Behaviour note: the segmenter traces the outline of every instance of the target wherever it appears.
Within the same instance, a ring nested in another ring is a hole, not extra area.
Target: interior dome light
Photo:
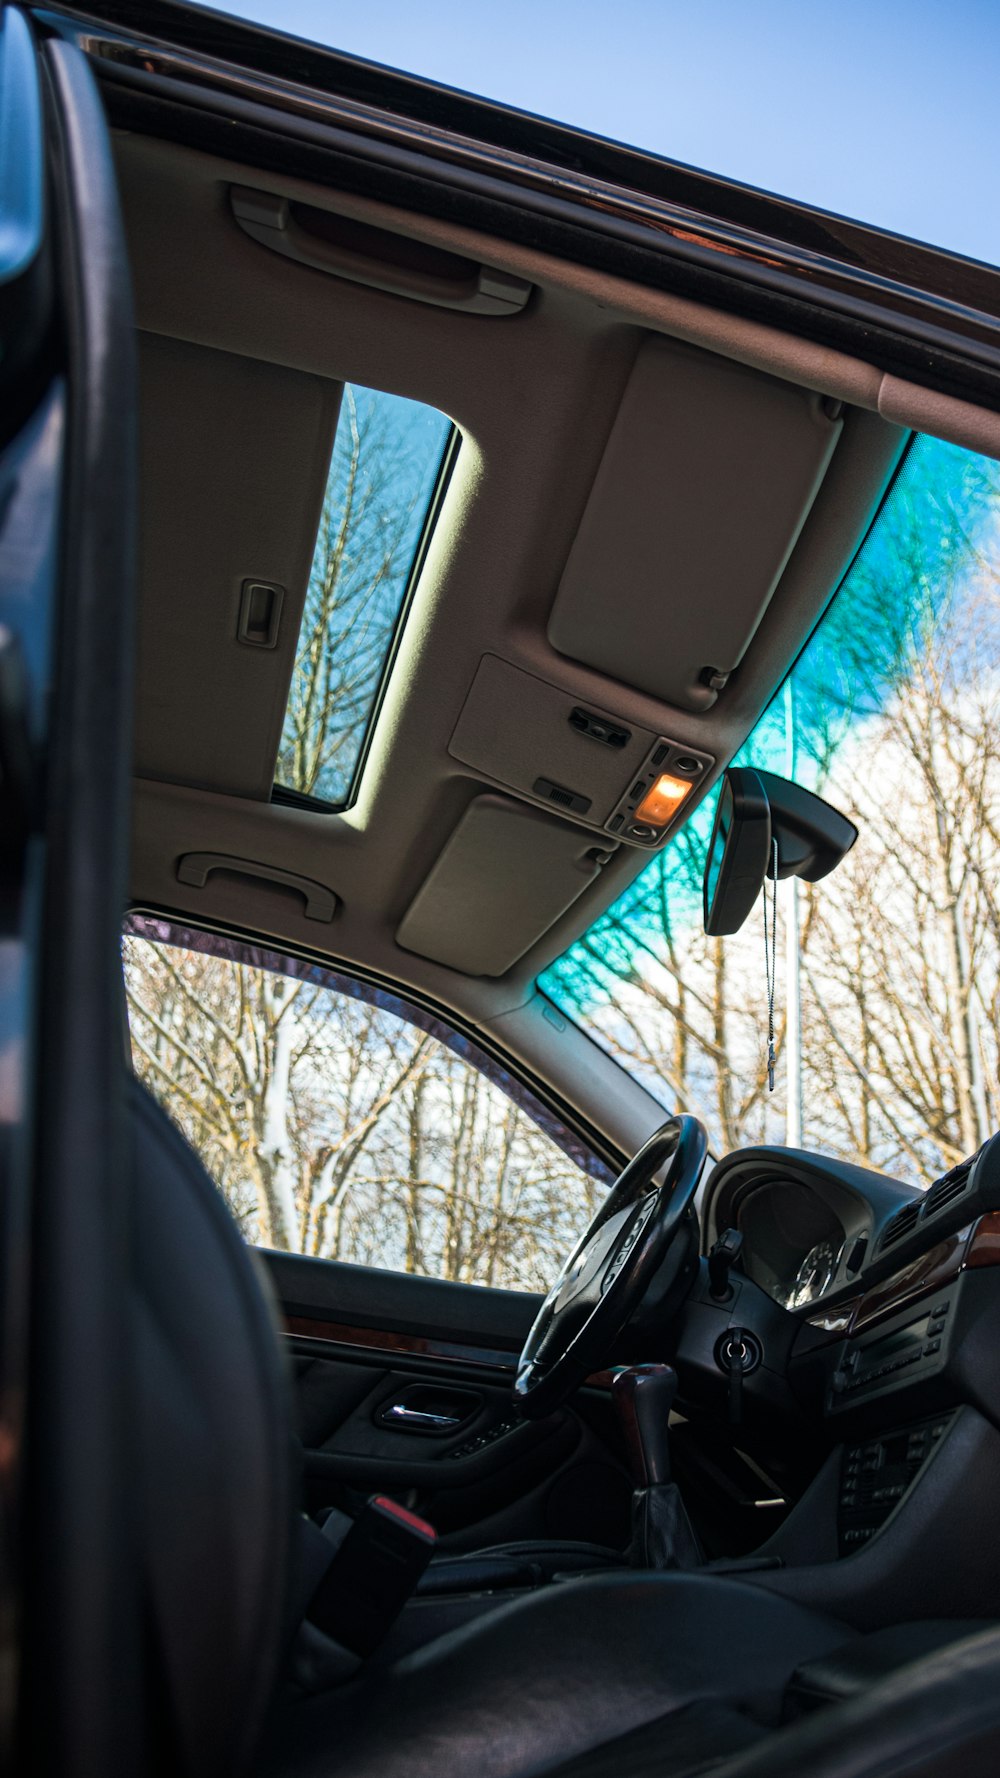
[[[672,819],[680,805],[692,788],[690,782],[668,774],[660,774],[643,797],[632,816],[634,821],[660,827]]]

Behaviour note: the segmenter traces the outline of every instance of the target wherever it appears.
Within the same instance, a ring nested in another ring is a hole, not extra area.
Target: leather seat
[[[349,1689],[283,1705],[271,1724],[264,1771],[279,1778],[438,1778],[475,1770],[478,1778],[521,1778],[618,1736],[621,1731],[691,1705],[712,1702],[750,1707],[763,1723],[779,1722],[788,1675],[803,1658],[830,1650],[847,1639],[845,1626],[745,1584],[698,1575],[629,1573],[575,1579],[498,1608],[469,1626],[445,1636],[385,1667],[380,1665]]]
[[[147,1596],[150,1741],[159,1768],[195,1778],[257,1773],[272,1778],[465,1778],[533,1778],[544,1771],[572,1778],[642,1772],[675,1778],[711,1771],[724,1778],[919,1778],[993,1778],[1000,1754],[1000,1630],[959,1641],[907,1664],[854,1695],[782,1727],[790,1676],[854,1644],[849,1627],[741,1581],[701,1574],[600,1573],[547,1586],[396,1657],[391,1639],[356,1680],[320,1695],[304,1696],[282,1679],[295,1624],[294,1447],[284,1363],[266,1280],[198,1159],[144,1088],[128,1083],[134,1170],[133,1362],[139,1377],[137,1540]]]

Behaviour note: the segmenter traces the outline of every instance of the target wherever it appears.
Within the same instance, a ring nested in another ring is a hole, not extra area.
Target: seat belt
[[[299,1626],[292,1644],[290,1666],[293,1680],[308,1691],[322,1690],[351,1678],[383,1640],[416,1589],[437,1545],[434,1527],[385,1495],[372,1496],[354,1519],[333,1509],[320,1525],[305,1517],[300,1520],[297,1599]]]

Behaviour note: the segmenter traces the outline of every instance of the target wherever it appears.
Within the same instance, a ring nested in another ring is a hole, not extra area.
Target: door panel
[[[385,1351],[394,1350],[393,1333],[399,1335],[398,1348],[511,1370],[542,1300],[540,1295],[461,1283],[270,1250],[260,1250],[285,1315],[368,1329]],[[442,1349],[438,1355],[429,1349],[439,1344]],[[360,1342],[373,1345],[371,1337]]]
[[[297,1429],[303,1446],[306,1505],[312,1511],[329,1504],[351,1508],[372,1491],[388,1491],[432,1520],[447,1549],[477,1548],[504,1539],[566,1536],[622,1547],[627,1537],[630,1484],[616,1448],[616,1431],[606,1385],[582,1389],[571,1406],[539,1423],[522,1422],[513,1411],[511,1392],[516,1357],[542,1299],[532,1294],[494,1290],[267,1251],[262,1254],[281,1306],[292,1361]],[[391,1410],[409,1404],[456,1425],[407,1423]]]

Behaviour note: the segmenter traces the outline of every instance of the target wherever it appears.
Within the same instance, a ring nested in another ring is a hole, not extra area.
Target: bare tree
[[[437,471],[446,425],[440,416],[426,415],[423,426],[413,422],[426,412],[396,398],[381,397],[346,386],[309,584],[277,764],[277,781],[291,789],[337,802],[346,795],[403,596],[426,502]],[[400,409],[411,415],[411,424],[401,424]]]
[[[202,1154],[250,1239],[275,1247],[446,1277],[538,1288],[592,1216],[604,1185],[584,1174],[507,1096],[439,1042],[389,1011],[324,986],[212,955],[131,937],[124,948],[135,1066]]]

